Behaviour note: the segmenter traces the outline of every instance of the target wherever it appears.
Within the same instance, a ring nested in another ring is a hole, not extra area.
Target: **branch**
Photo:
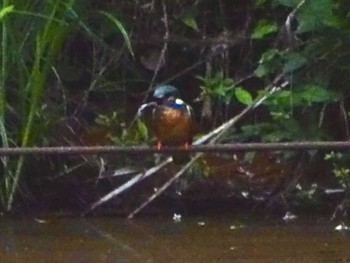
[[[202,154],[197,154],[196,156],[189,161],[186,165],[181,168],[181,170],[177,173],[170,179],[150,197],[143,203],[131,213],[128,215],[128,219],[131,219],[139,212],[156,198],[162,193],[177,179],[188,169],[192,166],[194,162],[202,156]]]
[[[113,197],[117,196],[131,187],[138,182],[139,182],[160,170],[161,169],[166,165],[172,161],[172,160],[170,157],[156,166],[148,170],[144,173],[140,173],[138,174],[127,182],[122,185],[106,195],[91,205],[91,207],[82,214],[85,215],[93,210],[97,207],[113,198]]]
[[[176,147],[164,147],[159,150],[155,147],[143,146],[80,146],[56,147],[24,147],[0,148],[0,156],[36,155],[74,155],[115,154],[132,154],[137,153],[150,154],[155,153],[171,155],[175,153],[191,153],[200,152],[204,153],[225,152],[250,151],[283,150],[300,150],[321,149],[326,150],[337,149],[337,150],[350,148],[350,141],[308,141],[290,142],[268,143],[242,143],[220,144],[213,144],[218,136],[241,118],[237,118],[243,115],[237,115],[238,117],[231,120],[210,133],[196,141],[193,146],[191,146],[187,149]],[[215,135],[217,135],[206,145],[197,145],[205,142]]]

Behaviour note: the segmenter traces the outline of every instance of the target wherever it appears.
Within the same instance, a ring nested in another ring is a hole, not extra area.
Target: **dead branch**
[[[119,187],[115,189],[91,205],[89,209],[82,214],[85,215],[96,208],[97,207],[113,198],[113,197],[117,196],[131,187],[138,182],[139,182],[146,178],[155,173],[161,169],[166,165],[172,161],[172,159],[171,158],[167,158],[167,159],[156,166],[149,169],[144,173],[140,173],[135,176],[131,179]]]
[[[163,184],[161,188],[160,188],[151,196],[143,203],[131,213],[128,215],[128,219],[131,219],[139,212],[156,198],[167,189],[170,185],[190,168],[193,164],[202,154],[197,154],[196,156],[189,161],[186,165],[182,167],[180,171],[178,172],[170,179],[164,184]]]

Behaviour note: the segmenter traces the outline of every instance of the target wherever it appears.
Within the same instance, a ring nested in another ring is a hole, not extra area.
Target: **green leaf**
[[[123,37],[129,51],[132,55],[134,58],[134,54],[133,52],[131,43],[127,32],[125,28],[121,22],[112,15],[109,13],[102,11],[99,12],[104,15],[112,21],[117,27],[121,33]]]
[[[335,92],[331,90],[330,90],[326,87],[320,85],[314,84],[310,84],[303,87],[302,86],[302,91],[295,96],[297,96],[310,104],[312,103],[333,102],[339,99],[339,95]]]
[[[256,76],[260,78],[266,76],[270,71],[269,67],[265,66],[267,65],[262,64],[257,67],[257,68],[254,72]]]
[[[278,49],[273,49],[275,48],[271,49],[270,49],[263,53],[260,60],[259,59],[259,64],[263,64],[264,63],[269,62],[274,59],[278,56],[279,56],[280,52]]]
[[[247,91],[244,89],[240,87],[239,87],[235,89],[235,95],[238,101],[248,106],[252,104],[253,100],[251,94]]]
[[[271,113],[274,112],[278,112],[282,113],[281,117],[284,117],[288,115],[290,111],[291,103],[293,103],[293,106],[300,105],[305,105],[302,103],[296,102],[295,96],[293,96],[293,93],[289,90],[281,90],[277,92],[276,92],[267,98],[267,100],[263,104],[267,105]]]
[[[307,63],[307,59],[299,53],[294,52],[286,55],[285,59],[286,61],[283,68],[283,73],[289,73],[294,71],[298,69]]]
[[[276,32],[278,29],[276,22],[264,20],[260,20],[254,29],[252,35],[250,36],[254,39],[261,39],[268,34]]]
[[[192,15],[189,14],[187,15],[182,18],[182,22],[189,27],[198,32],[199,31],[197,23],[195,19]]]
[[[280,52],[278,49],[269,49],[261,55],[261,59],[259,61],[259,65],[255,71],[255,74],[257,77],[261,77],[265,76],[274,70],[274,69],[279,68],[281,59]]]
[[[147,127],[144,122],[140,121],[142,120],[137,119],[136,125],[137,124],[138,137],[139,137],[138,139],[145,141],[150,138],[149,137],[149,136]]]
[[[12,12],[14,8],[14,5],[10,5],[3,7],[0,11],[0,20],[4,19],[2,18],[4,17],[8,14]]]
[[[333,13],[334,4],[332,0],[307,0],[305,4],[301,6],[300,10],[297,12],[296,16],[298,23],[298,33],[303,33],[313,31],[329,26],[336,26],[340,24],[337,18]]]

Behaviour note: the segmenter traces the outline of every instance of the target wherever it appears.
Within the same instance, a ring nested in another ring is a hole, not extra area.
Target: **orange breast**
[[[191,117],[186,115],[179,110],[166,107],[160,107],[155,113],[155,122],[153,126],[153,130],[158,140],[164,145],[171,145],[173,146],[182,145],[186,143],[190,144],[192,143],[193,131],[194,130],[193,123]]]

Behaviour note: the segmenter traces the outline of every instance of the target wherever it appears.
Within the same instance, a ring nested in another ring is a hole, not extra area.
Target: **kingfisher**
[[[138,116],[143,117],[147,128],[153,132],[157,140],[157,149],[160,149],[164,146],[179,146],[187,149],[192,143],[195,128],[194,121],[194,116],[192,107],[184,102],[180,97],[178,89],[171,85],[161,85],[155,88],[153,95],[154,101],[141,105],[138,111]],[[187,159],[179,154],[173,155],[173,161],[176,163],[180,163]]]

